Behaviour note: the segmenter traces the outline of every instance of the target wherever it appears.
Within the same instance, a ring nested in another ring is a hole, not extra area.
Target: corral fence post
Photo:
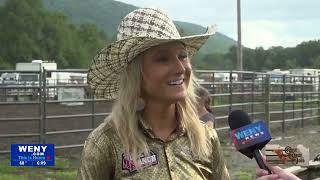
[[[286,75],[283,75],[282,78],[283,78],[282,87],[283,94],[282,95],[282,121],[281,125],[282,133],[282,137],[284,137],[285,131],[285,122],[286,106]]]
[[[252,75],[251,94],[251,114],[252,112],[251,118],[253,119],[255,118],[254,113],[255,96],[255,79],[256,75],[254,71],[252,74]]]
[[[46,102],[47,96],[46,79],[47,73],[46,69],[43,68],[40,72],[41,76],[42,83],[39,84],[43,84],[41,86],[41,97],[40,95],[41,102],[40,104],[41,108],[40,126],[40,143],[45,144],[46,142],[46,110],[47,106]]]
[[[302,87],[301,92],[302,90],[301,94],[302,92],[301,97],[302,98],[301,105],[301,116],[300,127],[303,128],[304,126],[304,116],[305,100],[305,92],[304,94],[305,88],[305,77],[303,74],[302,79]]]
[[[269,105],[270,101],[270,74],[266,74],[265,81],[264,97],[265,111],[264,109],[265,115],[265,119],[267,127],[269,128],[270,124],[270,103]]]
[[[232,77],[233,73],[234,72],[230,71],[229,78],[229,115],[231,113],[232,109],[233,94],[233,82]]]
[[[42,143],[42,139],[43,137],[42,132],[43,134],[42,130],[43,116],[43,100],[42,102],[43,96],[43,92],[42,85],[43,77],[42,70],[40,67],[39,74],[39,82],[38,97],[39,113],[39,127],[38,125],[39,129],[39,143]]]

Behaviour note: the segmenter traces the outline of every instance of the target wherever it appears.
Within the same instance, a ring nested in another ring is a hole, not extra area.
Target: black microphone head
[[[237,129],[243,126],[245,126],[252,123],[251,122],[249,115],[245,112],[241,110],[235,110],[231,112],[228,118],[228,122],[231,130],[236,129]]]

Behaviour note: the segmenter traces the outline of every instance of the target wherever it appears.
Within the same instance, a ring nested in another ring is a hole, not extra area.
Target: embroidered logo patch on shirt
[[[139,169],[142,169],[150,166],[157,165],[158,163],[158,158],[157,154],[152,151],[151,150],[147,156],[143,153],[141,153],[141,154],[137,161],[137,165],[135,164],[134,163],[133,159],[131,155],[127,156],[126,157],[124,153],[122,155],[122,170],[128,170],[129,172],[133,172]]]

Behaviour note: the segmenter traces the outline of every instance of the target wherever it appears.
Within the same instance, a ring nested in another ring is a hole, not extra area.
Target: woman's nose
[[[177,57],[175,57],[173,62],[173,66],[174,72],[178,74],[182,74],[185,73],[186,68],[182,61]]]

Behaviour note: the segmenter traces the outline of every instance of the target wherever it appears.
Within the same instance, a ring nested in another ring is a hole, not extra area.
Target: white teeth
[[[178,81],[173,81],[169,82],[169,85],[179,85],[183,83],[183,80],[176,80]]]

